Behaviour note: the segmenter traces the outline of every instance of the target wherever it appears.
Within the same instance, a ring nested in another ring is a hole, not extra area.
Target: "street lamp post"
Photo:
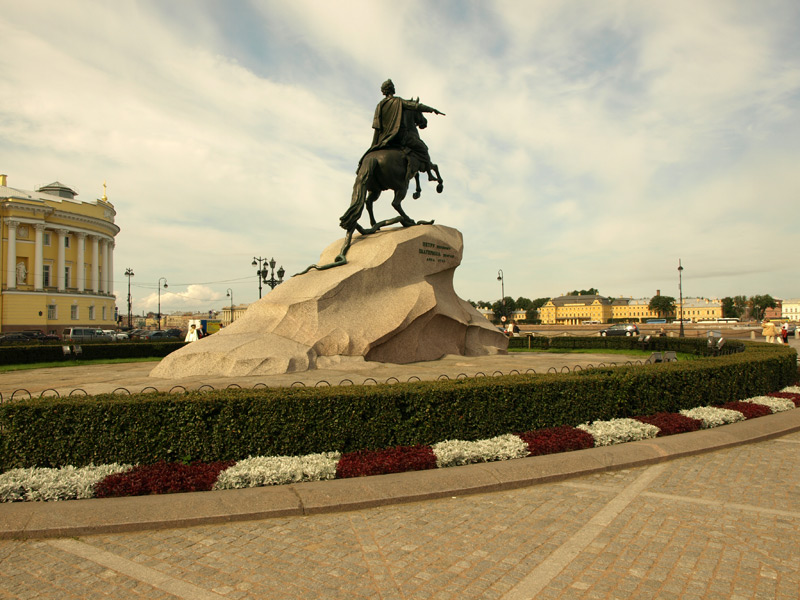
[[[504,308],[505,306],[504,281],[504,274],[501,268],[499,271],[498,269],[498,275],[497,280],[501,282],[501,303]]]
[[[163,286],[165,289],[168,287],[167,282],[165,277],[161,277],[158,281],[158,329],[161,330],[161,300],[160,302],[161,294],[161,281],[163,278],[164,282]]]
[[[283,282],[283,278],[285,271],[282,266],[278,268],[277,274],[278,278],[276,281],[275,277],[276,273],[275,269],[276,261],[272,257],[269,262],[269,266],[271,271],[269,279],[267,279],[267,274],[266,270],[262,273],[265,284],[270,286],[272,290],[279,284]]]
[[[128,312],[128,328],[130,329],[132,326],[132,308],[131,285],[131,277],[135,275],[131,268],[126,268],[125,275],[128,279],[128,294],[127,298]]]
[[[680,316],[679,337],[684,337],[684,328],[683,313],[682,290],[682,274],[683,268],[681,264],[681,260],[679,258],[679,265],[678,269],[679,275],[679,292],[680,312]]]
[[[254,257],[252,266],[258,266],[257,274],[259,282],[259,300],[262,295],[262,282],[273,289],[279,284],[283,282],[283,278],[285,271],[282,266],[275,272],[276,261],[272,258],[268,261],[267,259],[259,257]],[[274,279],[277,273],[278,279]]]
[[[231,318],[231,324],[234,320],[234,310],[233,297],[233,293],[232,291],[229,287],[227,290],[227,294],[225,294],[231,298],[230,302]]]

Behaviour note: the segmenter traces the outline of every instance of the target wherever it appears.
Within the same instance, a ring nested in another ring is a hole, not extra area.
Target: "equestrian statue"
[[[418,98],[407,100],[396,96],[393,82],[390,78],[380,86],[384,97],[376,107],[373,122],[374,134],[372,144],[359,161],[350,206],[340,220],[340,225],[347,233],[341,251],[332,263],[320,266],[312,265],[304,273],[313,268],[321,270],[345,264],[353,233],[357,231],[363,235],[373,233],[388,225],[399,223],[406,228],[416,224],[432,224],[434,221],[415,221],[406,214],[401,205],[407,193],[411,179],[415,180],[414,199],[419,198],[421,193],[419,172],[427,173],[429,181],[436,181],[438,194],[443,191],[443,180],[436,165],[431,160],[427,145],[421,139],[417,130],[427,128],[427,120],[423,113],[445,114],[436,109],[421,103]],[[391,189],[394,193],[392,207],[399,213],[398,217],[376,222],[373,211],[373,205],[382,192]],[[366,206],[371,226],[365,229],[358,223]]]

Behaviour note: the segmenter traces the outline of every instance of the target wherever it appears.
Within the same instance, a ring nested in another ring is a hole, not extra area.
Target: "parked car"
[[[104,333],[111,336],[112,340],[115,341],[128,340],[129,338],[128,334],[124,332],[113,330],[103,330],[103,334]]]
[[[112,337],[105,333],[101,329],[87,328],[66,328],[63,333],[63,338],[65,341],[78,342],[104,342],[112,341]]]
[[[612,325],[609,327],[600,331],[600,335],[604,337],[609,336],[633,336],[640,334],[636,324],[630,324],[620,323]]]
[[[0,334],[0,344],[19,344],[32,343],[32,339],[20,332],[11,332],[4,334]]]
[[[47,334],[39,330],[28,330],[20,332],[24,335],[34,340],[45,341],[55,341],[60,340],[60,336],[53,334]]]
[[[149,330],[151,331],[146,331],[139,334],[138,339],[150,341],[161,340],[173,340],[180,339],[180,330]],[[179,332],[176,336],[175,331]]]

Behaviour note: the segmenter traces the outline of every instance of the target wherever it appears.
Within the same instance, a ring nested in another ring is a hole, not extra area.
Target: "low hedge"
[[[509,338],[509,349],[523,349],[528,348],[541,350],[556,349],[633,350],[647,350],[655,352],[672,351],[700,355],[707,355],[711,353],[707,338],[689,338],[650,336],[645,342],[646,336],[615,336],[611,337],[589,336],[566,336],[560,337],[522,336]],[[744,350],[744,342],[737,340],[726,340],[723,349],[725,354]]]
[[[721,404],[778,390],[797,380],[797,353],[790,347],[746,342],[746,351],[725,356],[661,364],[592,369],[572,374],[534,374],[370,386],[238,389],[178,394],[158,393],[128,396],[112,395],[24,400],[0,405],[0,471],[16,467],[119,463],[150,464],[162,461],[200,461],[239,460],[252,455],[300,455],[333,450],[342,452],[430,444],[449,439],[476,440],[512,432],[521,432],[597,420],[677,411],[702,405]]]
[[[183,346],[186,342],[181,341],[165,342],[116,342],[85,344],[55,344],[7,346],[0,347],[0,365],[19,364],[30,364],[42,362],[53,362],[72,359],[73,354],[65,357],[62,346],[80,346],[82,359],[140,358],[153,357],[163,357]]]

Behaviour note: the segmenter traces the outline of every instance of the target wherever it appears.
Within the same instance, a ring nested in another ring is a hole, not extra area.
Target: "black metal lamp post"
[[[228,296],[232,299],[230,301],[231,319],[231,324],[234,320],[234,312],[233,295],[232,290],[228,287],[226,296]]]
[[[499,271],[498,269],[498,275],[497,280],[501,282],[501,300],[502,304],[505,304],[504,283],[504,274],[501,268]]]
[[[259,283],[259,300],[262,296],[262,282],[268,285],[273,289],[279,284],[283,282],[283,278],[285,271],[282,266],[275,272],[276,261],[272,258],[268,261],[267,259],[259,257],[254,257],[252,266],[258,266],[257,274]],[[274,279],[277,273],[278,279]]]
[[[160,300],[161,294],[161,281],[163,278],[164,282],[163,286],[165,289],[168,287],[167,282],[165,277],[161,277],[158,281],[158,329],[161,330],[161,304]]]
[[[498,269],[498,275],[497,280],[501,282],[501,303],[504,308],[505,306],[504,281],[504,274],[501,268],[499,271]]]
[[[679,275],[679,292],[680,312],[680,316],[679,337],[684,337],[684,329],[683,312],[682,289],[682,274],[683,268],[681,264],[681,260],[679,258],[679,265],[678,269]]]
[[[264,283],[270,286],[272,290],[279,284],[283,282],[283,278],[285,271],[282,266],[278,268],[277,274],[278,278],[276,281],[275,276],[276,274],[275,269],[276,261],[272,257],[269,262],[269,266],[271,271],[269,280],[267,277],[266,269],[263,274]]]
[[[130,329],[132,326],[132,306],[131,287],[131,283],[130,278],[135,275],[131,268],[126,268],[125,275],[128,279],[128,294],[127,298],[128,310],[128,328]]]

